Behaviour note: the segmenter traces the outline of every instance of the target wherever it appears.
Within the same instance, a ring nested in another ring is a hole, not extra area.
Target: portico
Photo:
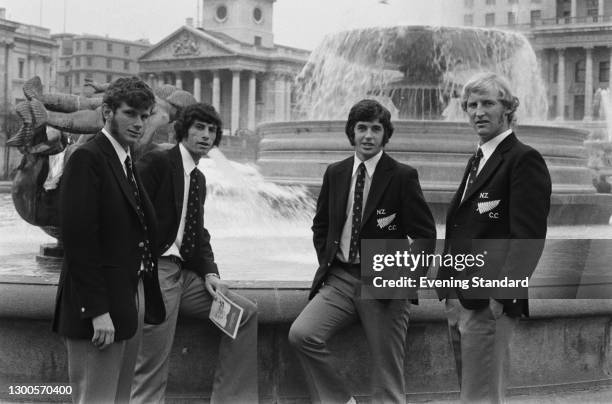
[[[187,25],[180,28],[153,47],[139,59],[141,76],[154,88],[166,84],[170,84],[192,93],[197,100],[209,103],[219,111],[228,134],[234,135],[243,130],[253,131],[257,123],[267,121],[282,121],[291,119],[293,80],[307,60],[309,52],[299,49],[276,45],[268,48],[242,43],[222,33],[193,28]]]

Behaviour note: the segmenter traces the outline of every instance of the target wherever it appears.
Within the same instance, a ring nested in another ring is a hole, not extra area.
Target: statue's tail
[[[26,81],[23,86],[23,92],[28,101],[33,99],[40,100],[42,96],[43,92],[43,88],[41,80],[39,76],[34,76],[34,77]]]
[[[31,146],[31,143],[34,136],[35,130],[46,124],[47,120],[47,113],[45,107],[40,101],[34,99],[30,101],[25,101],[18,104],[15,107],[17,115],[22,119],[22,125],[17,133],[6,142],[7,146],[14,147],[18,147]]]

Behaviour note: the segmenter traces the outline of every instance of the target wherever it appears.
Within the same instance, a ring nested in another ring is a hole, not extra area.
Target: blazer
[[[182,211],[184,188],[184,171],[179,144],[168,150],[156,150],[145,155],[136,163],[136,167],[140,174],[143,185],[150,197],[158,219],[158,242],[157,249],[160,255],[167,251],[176,239]],[[204,226],[198,230],[198,242],[196,246],[197,250],[193,257],[184,263],[185,268],[191,269],[203,277],[209,273],[219,274],[210,242],[210,234]],[[199,184],[199,198],[202,203],[199,214],[204,215],[204,203],[206,196],[206,183],[204,175],[202,175],[203,181]]]
[[[545,162],[540,153],[531,147],[524,144],[512,133],[500,143],[482,169],[469,192],[461,199],[470,170],[472,159],[468,163],[462,181],[450,204],[446,220],[445,253],[477,253],[476,246],[488,248],[490,253],[486,258],[484,267],[476,272],[464,271],[460,272],[448,267],[441,267],[438,273],[438,279],[464,278],[481,272],[492,278],[502,278],[507,275],[514,279],[532,275],[542,252],[547,230],[547,217],[550,209],[551,179]],[[528,315],[527,291],[522,289],[519,298],[497,298],[504,306],[504,312],[511,316]],[[488,306],[488,298],[474,299],[470,292],[458,289],[454,290],[464,307],[472,310]],[[440,288],[438,294],[441,299],[451,296],[451,290]],[[490,297],[503,294],[501,290],[493,290]]]
[[[138,316],[135,298],[139,280],[138,275],[146,240],[155,254],[155,241],[156,221],[151,204],[137,174],[135,176],[146,221],[145,226],[140,222],[134,192],[112,145],[101,131],[89,141],[76,149],[67,162],[62,178],[60,195],[61,233],[65,254],[58,288],[53,329],[60,334],[69,338],[88,339],[93,336],[92,318],[109,312],[115,328],[115,340],[130,339],[138,328]],[[155,259],[153,272],[143,274],[145,294],[145,322],[159,325],[165,318],[165,309],[157,274],[157,263]]]
[[[420,185],[417,172],[414,168],[398,162],[383,152],[374,173],[363,214],[359,240],[366,239],[404,239],[408,236],[413,239],[431,239],[428,250],[433,250],[436,236],[434,219],[425,201]],[[339,248],[341,235],[346,218],[346,211],[354,161],[354,155],[342,161],[331,164],[326,170],[318,199],[312,228],[314,245],[317,255],[319,265],[310,289],[309,300],[315,295],[326,277]],[[381,228],[376,220],[384,217],[389,218],[394,214],[393,221]]]

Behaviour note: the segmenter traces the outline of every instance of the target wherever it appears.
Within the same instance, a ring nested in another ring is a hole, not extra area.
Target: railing
[[[536,19],[528,23],[501,25],[494,25],[498,28],[504,28],[518,30],[526,30],[534,28],[551,27],[574,25],[580,24],[580,25],[612,23],[612,15],[598,15],[596,16],[564,17],[560,17],[540,19]]]

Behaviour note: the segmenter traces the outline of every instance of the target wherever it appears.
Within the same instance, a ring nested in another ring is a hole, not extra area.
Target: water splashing
[[[315,207],[314,201],[304,186],[281,186],[265,180],[254,165],[238,163],[227,159],[219,149],[215,148],[208,153],[209,158],[201,160],[198,166],[205,175],[207,182],[207,198],[205,206],[205,225],[215,237],[234,236],[239,234],[245,236],[286,236],[307,234],[312,223]]]
[[[298,112],[300,118],[312,120],[327,119],[345,119],[351,106],[360,99],[374,97],[397,112],[396,118],[436,120],[441,118],[454,94],[460,93],[461,87],[470,76],[481,71],[494,71],[507,77],[522,103],[516,115],[527,121],[544,121],[548,110],[545,88],[533,49],[523,34],[492,29],[439,27],[405,26],[403,27],[373,28],[341,32],[327,36],[313,53],[299,77]],[[460,118],[454,113],[454,119]]]

